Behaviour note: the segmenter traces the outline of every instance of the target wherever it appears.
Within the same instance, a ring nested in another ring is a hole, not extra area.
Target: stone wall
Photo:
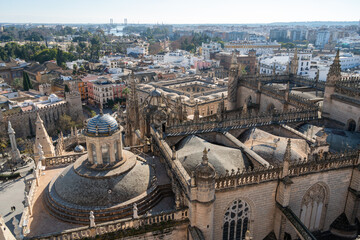
[[[351,119],[355,121],[356,125],[356,130],[360,132],[360,105],[352,104],[347,103],[349,102],[342,101],[339,99],[332,98],[330,102],[326,105],[328,106],[327,111],[328,117],[332,119],[342,123],[343,127],[346,131],[348,128],[348,124]]]
[[[58,123],[61,116],[68,113],[69,110],[67,102],[60,102],[62,103],[55,104],[51,106],[42,108],[37,111],[31,111],[4,116],[4,121],[0,123],[2,125],[7,125],[7,122],[10,121],[16,133],[16,137],[20,137],[24,138],[33,136],[36,134],[35,121],[36,123],[37,113],[38,113],[43,121],[47,131],[50,133],[58,127]]]
[[[275,215],[275,194],[277,183],[277,181],[267,182],[268,183],[250,185],[235,189],[219,191],[216,192],[216,199],[214,203],[214,219],[217,219],[214,222],[214,239],[222,239],[223,230],[223,223],[224,215],[228,207],[230,207],[234,200],[240,199],[247,202],[250,206],[250,231],[252,234],[253,239],[262,239],[273,230],[273,219]]]

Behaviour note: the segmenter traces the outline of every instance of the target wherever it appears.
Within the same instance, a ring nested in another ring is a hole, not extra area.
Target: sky
[[[0,0],[0,22],[21,23],[109,23],[111,17],[114,19],[114,23],[122,23],[126,17],[129,23],[200,24],[212,23],[227,24],[267,23],[280,22],[321,21],[359,21],[360,17],[360,0],[283,0],[175,0],[94,0]]]

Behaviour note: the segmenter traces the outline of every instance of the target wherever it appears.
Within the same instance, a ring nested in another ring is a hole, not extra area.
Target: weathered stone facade
[[[53,133],[58,126],[59,120],[62,115],[66,114],[72,117],[73,120],[78,121],[83,119],[82,106],[80,95],[77,93],[68,93],[65,99],[65,101],[61,101],[41,108],[37,110],[28,111],[19,113],[11,114],[8,115],[0,112],[0,129],[3,130],[7,128],[7,122],[11,121],[13,127],[16,133],[16,137],[20,137],[25,138],[35,136],[36,132],[35,123],[37,118],[37,114],[39,114],[44,123],[44,125],[48,132],[52,132]]]

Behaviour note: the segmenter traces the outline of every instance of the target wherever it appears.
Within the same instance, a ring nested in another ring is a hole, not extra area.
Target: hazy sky
[[[202,23],[262,23],[281,22],[304,21],[358,21],[360,18],[360,0],[250,0],[158,0],[66,0],[0,0],[0,22],[30,23],[108,23],[110,18],[114,18],[114,22],[123,22],[124,18],[127,18],[129,23]]]

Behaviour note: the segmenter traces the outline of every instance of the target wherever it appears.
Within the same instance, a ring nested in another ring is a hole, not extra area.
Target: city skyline
[[[342,1],[342,4],[335,0],[328,1],[322,0],[316,2],[308,0],[301,1],[301,5],[297,6],[288,3],[288,1],[282,0],[270,3],[264,0],[253,2],[242,3],[234,0],[230,0],[222,4],[214,0],[193,2],[189,0],[185,0],[180,2],[159,0],[151,2],[140,0],[129,2],[110,0],[102,1],[100,7],[98,2],[94,0],[84,1],[73,1],[65,0],[59,3],[40,0],[30,1],[20,0],[15,2],[6,1],[0,2],[0,8],[3,12],[0,16],[0,22],[15,23],[109,23],[111,17],[115,23],[122,23],[126,17],[129,23],[168,24],[240,24],[286,22],[338,21],[359,21],[359,16],[355,9],[360,9],[360,2],[355,0],[348,0]]]

